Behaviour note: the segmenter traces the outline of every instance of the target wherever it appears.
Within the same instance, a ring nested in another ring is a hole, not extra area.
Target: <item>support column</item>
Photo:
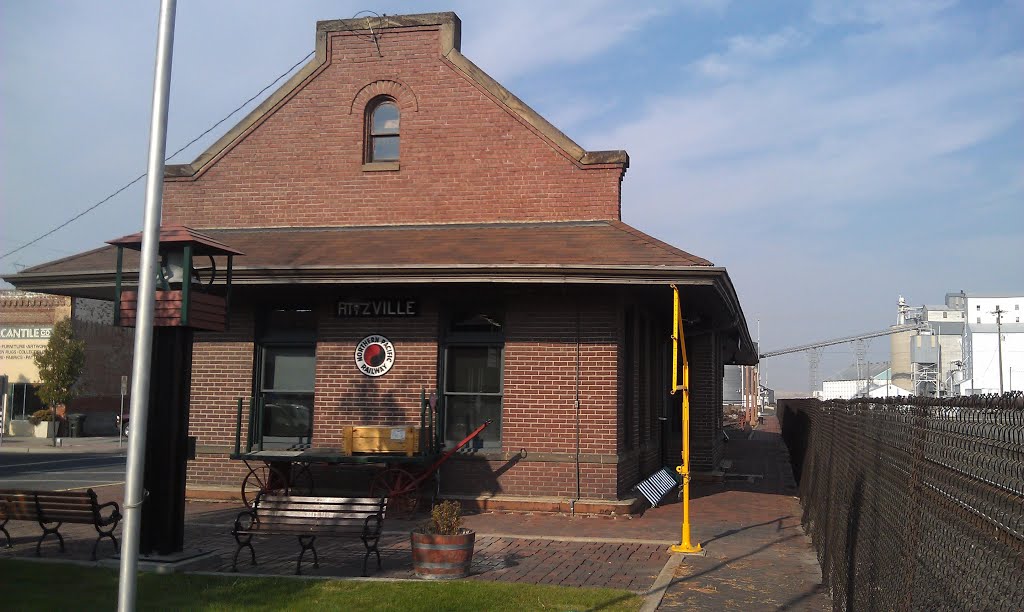
[[[138,432],[133,429],[131,435],[146,435],[146,454],[143,485],[147,495],[142,505],[142,512],[139,550],[142,555],[166,555],[182,551],[184,540],[185,491],[188,455],[188,422],[191,373],[193,330],[181,327],[154,327],[153,336],[148,432]]]
[[[690,377],[691,399],[691,460],[693,472],[708,472],[716,470],[723,454],[722,425],[723,373],[722,353],[717,333],[703,333],[697,332],[692,336],[687,336],[687,346],[691,372]]]

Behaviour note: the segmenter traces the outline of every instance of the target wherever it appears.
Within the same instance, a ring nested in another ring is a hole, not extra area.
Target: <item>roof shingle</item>
[[[203,233],[215,240],[245,253],[235,258],[235,268],[241,270],[318,267],[343,269],[347,268],[423,266],[579,266],[602,267],[607,266],[672,267],[713,266],[711,262],[671,246],[618,221],[593,222],[317,228],[203,229]],[[109,246],[26,269],[23,273],[63,274],[113,271],[115,247]],[[125,269],[137,268],[137,253],[126,251]]]

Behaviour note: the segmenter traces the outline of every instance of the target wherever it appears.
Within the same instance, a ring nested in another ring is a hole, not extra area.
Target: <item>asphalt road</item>
[[[81,490],[103,486],[124,484],[125,476],[125,457],[119,454],[101,453],[62,453],[33,452],[29,453],[0,453],[0,489]]]

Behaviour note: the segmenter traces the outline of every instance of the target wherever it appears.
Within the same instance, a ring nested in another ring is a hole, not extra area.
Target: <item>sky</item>
[[[365,10],[391,15],[454,10],[462,20],[462,53],[587,150],[626,149],[632,162],[623,182],[622,220],[660,239],[728,268],[752,333],[766,351],[886,328],[895,322],[898,296],[914,305],[942,303],[946,292],[1016,294],[1024,290],[1024,1],[882,0],[728,1],[403,2],[179,0],[177,12],[167,147],[173,152],[218,122],[313,51],[316,20],[349,18]],[[16,249],[98,203],[145,172],[158,1],[0,0],[0,254]],[[142,227],[142,180],[34,245],[0,259],[2,274],[92,248]],[[808,390],[807,359],[800,353],[762,361],[762,381],[783,392]],[[187,164],[257,104],[266,93],[171,161]],[[855,360],[852,343],[826,349],[820,371],[824,378]],[[888,359],[887,338],[870,342],[869,359]]]

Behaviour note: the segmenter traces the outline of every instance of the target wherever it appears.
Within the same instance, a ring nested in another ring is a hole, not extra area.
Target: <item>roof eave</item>
[[[736,291],[725,268],[710,266],[639,266],[539,265],[500,265],[462,264],[458,265],[414,265],[333,267],[323,266],[239,267],[234,270],[233,282],[236,287],[249,286],[343,284],[499,283],[548,284],[666,285],[709,286],[715,289],[729,320],[719,331],[736,336],[736,349],[728,362],[751,366],[757,363],[757,354]],[[43,293],[112,299],[115,280],[115,270],[101,270],[90,273],[53,273],[23,272],[3,278],[20,289]],[[126,271],[123,282],[128,287],[136,284],[137,271]]]
[[[707,266],[597,266],[575,265],[486,265],[463,264],[426,266],[418,265],[329,267],[325,266],[238,267],[233,270],[233,285],[241,286],[347,284],[475,283],[479,282],[589,284],[652,284],[715,285],[725,273],[724,269]],[[88,273],[41,273],[23,272],[3,278],[20,289],[44,293],[90,296],[106,292],[112,293],[116,275],[114,270],[101,270]],[[137,270],[126,270],[122,281],[125,286],[137,285]]]

